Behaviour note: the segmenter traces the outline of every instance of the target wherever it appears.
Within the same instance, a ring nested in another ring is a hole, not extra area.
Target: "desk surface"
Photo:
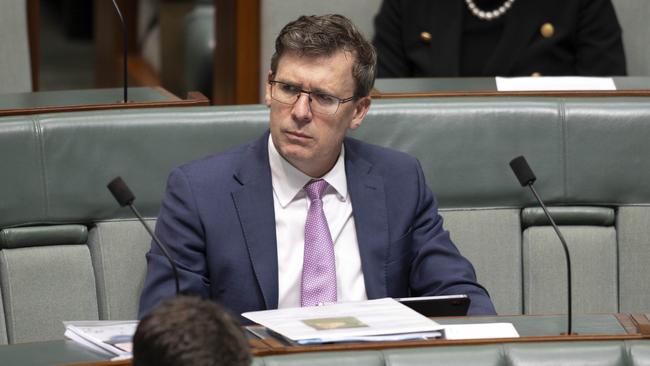
[[[498,92],[495,78],[382,78],[376,80],[372,96],[376,98],[430,97],[459,96],[557,96],[561,97],[568,96],[650,96],[650,77],[612,77],[618,90],[614,91],[537,91],[515,92]]]
[[[573,330],[578,333],[569,337],[563,335],[566,331],[566,316],[558,315],[476,317],[434,318],[439,324],[481,323],[508,322],[514,325],[521,337],[505,339],[459,340],[438,340],[362,343],[345,343],[302,346],[290,345],[270,336],[259,340],[251,341],[254,355],[260,356],[309,352],[355,350],[371,350],[391,348],[423,347],[457,345],[469,345],[520,342],[552,342],[650,339],[647,335],[639,334],[637,328],[628,314],[584,314],[574,316]],[[643,322],[647,324],[647,318],[643,315]]]
[[[189,98],[185,100],[181,99],[160,87],[135,87],[128,90],[129,103],[122,103],[123,89],[119,88],[74,90],[22,93],[0,94],[0,116],[11,115],[19,115],[43,113],[106,109],[155,107],[174,106],[209,106],[209,100],[200,93],[194,92],[189,93]]]
[[[0,364],[10,366],[27,366],[31,365],[35,366],[46,365],[67,364],[87,362],[107,361],[109,356],[92,351],[72,341],[66,340],[57,340],[55,341],[26,343],[4,346],[0,346]]]
[[[400,342],[336,344],[316,346],[293,346],[261,340],[251,340],[252,352],[257,356],[323,351],[356,350],[374,349],[441,346],[453,344],[475,344],[521,342],[552,342],[574,341],[650,339],[639,334],[632,328],[630,316],[623,314],[596,314],[592,315],[575,315],[574,330],[580,334],[571,338],[559,335],[566,329],[566,316],[557,315],[521,316],[437,318],[436,321],[442,324],[504,322],[512,322],[523,338],[513,339],[472,341],[474,340],[456,341],[436,340]],[[39,342],[0,346],[0,364],[23,365],[42,365],[84,363],[99,365],[105,364],[109,356],[86,349],[72,341],[58,340],[57,341]],[[129,361],[116,363],[110,365],[129,365]]]

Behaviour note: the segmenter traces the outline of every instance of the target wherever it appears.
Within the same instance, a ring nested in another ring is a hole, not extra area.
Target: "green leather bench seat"
[[[487,287],[500,314],[549,314],[565,312],[564,267],[561,247],[527,189],[521,188],[507,164],[514,156],[525,155],[537,175],[537,189],[550,206],[572,249],[575,313],[650,312],[650,287],[646,263],[650,262],[650,191],[644,186],[650,175],[650,99],[646,98],[449,98],[376,100],[363,126],[352,136],[411,153],[420,159],[430,186],[438,198],[445,223],[458,247],[475,265],[480,282]],[[267,129],[269,111],[262,105],[245,106],[98,111],[0,118],[0,230],[1,286],[0,343],[62,337],[60,321],[70,319],[134,319],[145,268],[144,254],[150,246],[146,233],[126,210],[117,206],[105,187],[109,180],[120,174],[133,189],[139,209],[153,226],[169,171],[176,165],[209,154],[220,152],[256,137]],[[50,330],[37,333],[20,319],[31,314]],[[68,307],[73,297],[62,290],[74,287],[83,303]],[[44,295],[52,296],[53,307],[42,300]],[[8,276],[6,268],[21,269]],[[58,232],[81,226],[84,230]]]
[[[569,342],[523,343],[465,346],[447,346],[420,348],[392,349],[377,351],[364,351],[307,353],[264,357],[255,359],[255,365],[274,366],[327,366],[331,365],[346,366],[463,366],[467,365],[484,366],[536,366],[547,365],[551,366],[574,365],[607,366],[633,366],[648,365],[650,361],[650,345],[643,341],[603,341],[599,342]]]
[[[650,364],[650,346],[647,341],[580,341],[574,342],[522,343],[463,346],[441,346],[417,348],[390,349],[371,351],[315,352],[258,357],[254,358],[252,366],[328,366],[332,365],[345,366],[431,366],[440,365],[449,366],[482,365],[507,366],[519,366],[546,365],[553,366],[572,365],[619,366],[644,366]],[[106,356],[88,350],[71,342],[51,341],[28,344],[19,344],[0,348],[0,359],[14,365],[27,365],[34,366],[58,364],[83,363],[106,360]]]

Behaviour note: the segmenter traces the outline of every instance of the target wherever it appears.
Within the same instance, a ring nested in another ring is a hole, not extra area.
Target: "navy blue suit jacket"
[[[168,246],[179,267],[181,291],[216,300],[235,313],[278,308],[278,266],[276,248],[274,208],[271,175],[268,159],[268,132],[259,139],[228,152],[201,159],[177,168],[171,173],[156,226],[156,233]],[[352,204],[364,278],[368,298],[397,297],[469,293],[471,300],[470,314],[495,314],[494,309],[486,290],[477,283],[473,267],[458,251],[443,228],[434,197],[426,185],[421,167],[416,159],[406,154],[346,138],[345,167]],[[148,268],[140,302],[140,318],[163,299],[174,296],[174,282],[168,263],[156,246],[147,254]]]

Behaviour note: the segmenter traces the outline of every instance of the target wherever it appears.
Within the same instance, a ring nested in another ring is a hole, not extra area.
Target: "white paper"
[[[444,331],[445,339],[455,340],[470,339],[510,338],[518,338],[519,335],[512,323],[484,323],[482,324],[464,324],[444,325]]]
[[[604,77],[496,77],[497,91],[574,91],[613,90],[617,90],[612,78]]]
[[[73,332],[67,329],[64,334],[65,337],[79,344],[96,352],[109,355],[114,355],[114,353],[110,352],[99,346],[87,340]]]
[[[438,331],[442,329],[439,324],[390,298],[358,302],[338,303],[323,306],[281,309],[243,313],[243,316],[291,340],[301,343],[317,343],[369,340],[391,340],[398,335],[400,340],[406,339],[408,333],[425,333]],[[394,337],[374,338],[363,339],[360,337],[381,336],[388,336]],[[419,334],[407,339],[423,339]]]
[[[138,325],[138,321],[63,321],[66,330],[65,336],[87,347],[97,350],[102,350],[105,352],[109,352],[114,355],[130,355],[132,350],[132,338]]]

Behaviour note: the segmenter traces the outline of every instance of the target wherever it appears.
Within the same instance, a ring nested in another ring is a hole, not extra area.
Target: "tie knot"
[[[311,200],[320,200],[326,188],[328,187],[328,183],[322,179],[312,180],[305,185],[304,188],[305,191]]]

